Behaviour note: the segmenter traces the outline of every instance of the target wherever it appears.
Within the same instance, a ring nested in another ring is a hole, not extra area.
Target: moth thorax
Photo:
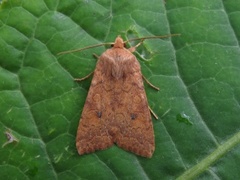
[[[120,67],[118,63],[114,63],[112,66],[112,74],[111,74],[114,78],[119,79],[123,77],[123,72],[124,74],[123,69],[121,66]]]

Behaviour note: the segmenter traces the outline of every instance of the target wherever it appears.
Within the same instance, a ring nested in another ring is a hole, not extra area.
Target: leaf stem
[[[204,171],[210,166],[218,160],[225,154],[235,146],[240,143],[240,132],[238,132],[232,137],[220,146],[208,156],[196,165],[189,169],[176,179],[179,180],[193,179],[199,175]]]

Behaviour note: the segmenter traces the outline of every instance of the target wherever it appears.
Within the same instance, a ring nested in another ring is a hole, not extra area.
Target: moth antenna
[[[56,55],[61,55],[75,52],[79,52],[84,50],[97,47],[106,45],[110,45],[113,43],[103,43],[101,44],[93,45],[78,49],[70,50],[61,52]]]
[[[182,34],[170,34],[170,35],[156,36],[148,36],[140,38],[136,38],[130,39],[126,41],[123,42],[126,43],[132,41],[140,40],[143,41],[147,39],[159,39],[171,37],[175,36],[179,36]]]
[[[94,45],[88,46],[83,48],[71,50],[61,52],[56,55],[61,55],[75,52],[79,52],[84,50],[97,47],[106,45],[110,45],[114,43],[111,43],[107,42],[109,43],[105,43]],[[139,40],[144,41],[146,39],[151,39],[162,38],[166,38],[174,36],[178,36],[181,34],[169,34],[171,35],[157,36],[149,36],[141,38],[134,38],[123,42],[125,43],[127,42]]]

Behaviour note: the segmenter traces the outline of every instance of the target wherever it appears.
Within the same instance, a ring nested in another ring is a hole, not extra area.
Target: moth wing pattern
[[[102,98],[107,97],[107,92],[104,96],[102,93],[104,93],[103,86],[104,83],[103,78],[104,78],[101,74],[101,63],[98,63],[94,72],[93,78],[91,84],[85,103],[82,113],[77,132],[76,143],[77,148],[80,155],[82,154],[89,153],[99,150],[105,149],[113,145],[113,142],[107,130],[106,120],[102,119],[107,115],[102,112],[107,106],[106,101],[104,103]]]
[[[105,149],[111,146],[115,143],[123,149],[144,157],[151,157],[155,148],[153,127],[146,95],[144,88],[140,65],[136,58],[128,49],[124,48],[122,39],[118,37],[115,42],[114,47],[105,51],[100,57],[98,61],[84,107],[78,128],[76,140],[76,144],[79,154],[83,154]]]

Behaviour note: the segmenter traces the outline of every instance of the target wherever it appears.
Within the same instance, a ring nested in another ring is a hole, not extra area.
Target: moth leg
[[[150,83],[142,74],[143,79],[153,88],[159,91],[159,88]],[[150,107],[149,105],[148,107],[151,113],[155,118],[156,119],[158,119],[158,117]]]
[[[94,72],[95,71],[92,72],[86,76],[82,78],[75,78],[74,80],[79,82],[84,80],[90,77]],[[100,56],[98,56],[98,55],[94,53],[93,56],[98,60]]]
[[[135,46],[131,47],[128,49],[130,52],[134,52],[135,51],[137,47],[141,45],[144,39],[143,39]]]
[[[148,107],[151,113],[154,117],[156,119],[158,119],[158,117],[150,107],[149,105]]]
[[[159,91],[159,88],[150,83],[142,74],[143,79],[147,82],[145,83],[149,84],[153,89],[157,89],[155,90]]]
[[[79,82],[84,80],[90,77],[94,72],[95,71],[92,72],[86,76],[82,78],[78,78],[74,79],[74,80]]]
[[[93,56],[97,59],[99,59],[100,55],[99,57],[98,55],[94,53]]]

